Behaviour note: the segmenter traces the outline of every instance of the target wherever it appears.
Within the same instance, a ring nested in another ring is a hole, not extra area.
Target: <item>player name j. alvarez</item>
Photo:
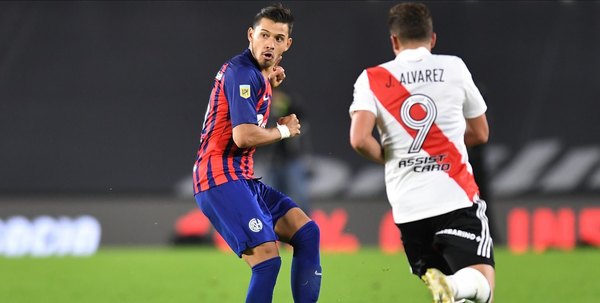
[[[398,80],[398,81],[404,85],[410,84],[430,82],[445,82],[443,77],[444,75],[444,69],[436,68],[431,69],[419,70],[412,71],[408,71],[400,74]],[[392,78],[390,78],[386,84],[388,88],[393,86]]]

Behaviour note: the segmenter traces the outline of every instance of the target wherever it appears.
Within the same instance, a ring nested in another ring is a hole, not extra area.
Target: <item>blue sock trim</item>
[[[257,303],[272,302],[274,288],[281,265],[281,258],[278,256],[256,264],[252,269],[252,274],[246,298],[246,303]]]

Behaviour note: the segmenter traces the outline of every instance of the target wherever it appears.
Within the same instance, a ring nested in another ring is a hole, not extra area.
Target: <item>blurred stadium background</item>
[[[90,255],[105,247],[140,247],[195,243],[219,247],[223,244],[196,209],[191,188],[191,172],[212,80],[220,64],[247,47],[246,32],[256,11],[271,2],[258,1],[188,2],[51,2],[0,2],[0,255],[7,257],[71,255]],[[489,106],[490,144],[470,151],[484,199],[488,201],[492,227],[498,245],[513,253],[543,252],[549,249],[569,251],[583,245],[594,251],[600,246],[600,111],[600,1],[453,1],[429,3],[439,41],[434,52],[459,55],[467,63]],[[392,59],[385,19],[392,1],[284,1],[293,11],[297,21],[292,36],[295,42],[281,63],[289,76],[282,88],[300,108],[309,127],[300,157],[306,166],[306,187],[301,198],[323,230],[323,251],[347,253],[374,247],[389,254],[401,251],[397,230],[391,223],[384,191],[383,170],[356,156],[348,144],[348,107],[352,99],[353,83],[363,68]],[[273,163],[269,149],[257,152],[257,170],[267,178]]]

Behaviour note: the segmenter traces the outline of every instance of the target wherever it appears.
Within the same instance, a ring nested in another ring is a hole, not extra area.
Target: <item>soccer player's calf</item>
[[[317,302],[320,290],[322,275],[319,252],[320,233],[318,225],[313,221],[309,221],[297,231],[288,243],[293,246],[293,256],[291,274],[292,291],[294,302],[298,303],[311,302]]]
[[[278,255],[277,257],[264,261],[252,267],[252,274],[246,298],[246,303],[261,302],[272,302],[273,292],[281,265],[281,259]]]

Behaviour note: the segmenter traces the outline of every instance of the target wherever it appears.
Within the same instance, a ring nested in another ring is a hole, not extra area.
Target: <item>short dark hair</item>
[[[433,28],[432,16],[428,8],[424,4],[418,3],[401,3],[392,7],[389,12],[388,19],[388,25],[390,32],[398,37],[402,41],[422,41],[432,38]]]
[[[253,28],[257,26],[261,19],[266,18],[273,21],[277,23],[281,23],[288,24],[289,31],[289,35],[291,35],[294,19],[290,9],[285,7],[281,3],[278,3],[265,7],[258,13],[256,15],[254,18]]]

